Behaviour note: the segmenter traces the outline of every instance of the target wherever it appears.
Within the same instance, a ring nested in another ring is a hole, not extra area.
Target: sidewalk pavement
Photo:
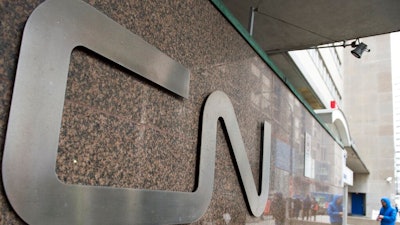
[[[371,219],[370,217],[362,216],[348,216],[347,219],[347,224],[350,225],[354,224],[355,225],[379,225],[380,223],[375,220]],[[272,216],[264,216],[260,218],[257,218],[257,221],[253,221],[245,223],[245,225],[275,225],[275,222]],[[315,222],[318,223],[323,223],[330,224],[329,217],[328,215],[317,215]],[[313,224],[314,222],[314,217],[310,220],[303,220],[299,217],[296,224],[303,224],[300,222],[304,221],[304,224]],[[400,225],[400,215],[397,219],[396,225]],[[288,224],[290,223],[285,223]]]
[[[258,219],[260,220],[257,221],[248,222],[244,225],[275,225],[275,222],[272,216],[264,216]],[[317,215],[315,221],[316,222],[329,224],[330,223],[328,215]],[[314,222],[314,218],[309,219],[311,220],[303,220],[306,222]],[[299,216],[298,221],[303,221]]]

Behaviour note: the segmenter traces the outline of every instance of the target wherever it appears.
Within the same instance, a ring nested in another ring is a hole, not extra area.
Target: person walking
[[[392,207],[390,202],[389,198],[383,197],[381,200],[382,207],[381,208],[379,214],[377,218],[377,221],[380,221],[380,224],[383,225],[394,225],[396,221],[397,213],[396,209]]]
[[[300,215],[300,212],[302,207],[302,203],[300,199],[299,198],[295,198],[294,203],[294,215],[295,219],[298,219]]]
[[[329,203],[327,212],[330,218],[330,223],[336,225],[342,225],[343,208],[342,203],[343,199],[342,196],[338,195],[336,195],[332,198],[334,199]]]
[[[303,201],[303,213],[302,215],[304,221],[304,219],[309,220],[310,218],[311,202],[310,196],[308,194],[305,199]]]
[[[274,198],[272,201],[271,206],[271,213],[275,221],[275,225],[284,225],[286,212],[286,206],[285,201],[283,197],[282,193],[278,192],[279,193],[275,193]]]
[[[314,219],[315,222],[316,220],[316,219],[318,212],[319,208],[319,204],[317,200],[316,201],[315,197],[312,197],[311,212],[312,212],[311,215]]]

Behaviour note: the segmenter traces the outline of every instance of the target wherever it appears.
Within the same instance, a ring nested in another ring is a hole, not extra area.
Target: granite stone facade
[[[213,5],[210,1],[140,1],[86,0],[89,4],[186,67],[191,71],[189,99],[179,97],[83,47],[74,49],[71,56],[60,134],[58,154],[55,171],[60,181],[69,184],[191,192],[196,189],[202,108],[208,95],[217,90],[226,92],[233,104],[255,180],[258,185],[262,133],[261,126],[265,120],[272,125],[272,145],[270,193],[282,192],[284,197],[303,197],[314,192],[340,193],[341,171],[341,148],[266,63]],[[264,219],[253,217],[250,213],[227,136],[222,120],[218,125],[216,160],[213,197],[207,211],[195,224],[225,224],[223,214],[231,216],[230,224],[255,223]],[[0,158],[3,153],[10,107],[23,29],[29,15],[43,1],[33,0],[2,0],[0,4],[1,35],[0,42]],[[7,199],[4,188],[0,188],[0,224],[26,224],[14,211]],[[312,177],[304,177],[305,133],[311,136]]]

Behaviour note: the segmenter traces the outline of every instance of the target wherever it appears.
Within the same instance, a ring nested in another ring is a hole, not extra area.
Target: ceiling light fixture
[[[368,49],[366,44],[362,42],[358,44],[355,43],[355,42],[354,40],[354,45],[353,46],[353,41],[351,46],[356,48],[351,51],[351,53],[357,58],[361,58],[361,56],[366,50],[366,52],[370,52],[370,49]]]

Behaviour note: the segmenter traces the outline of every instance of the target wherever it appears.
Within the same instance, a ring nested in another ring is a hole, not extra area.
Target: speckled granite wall
[[[222,90],[228,95],[233,103],[255,179],[258,183],[261,134],[261,124],[265,120],[272,124],[272,151],[270,193],[281,191],[285,197],[303,196],[313,191],[338,192],[338,176],[335,172],[334,151],[338,146],[281,81],[209,1],[135,1],[87,0],[88,3],[186,67],[191,70],[190,95],[188,99],[180,98],[83,48],[77,48],[72,52],[60,137],[56,171],[57,175],[62,182],[73,184],[169,190],[190,192],[196,188],[196,179],[199,143],[199,126],[203,103],[208,95],[215,90]],[[1,36],[0,44],[0,157],[3,152],[13,86],[23,28],[28,16],[42,1],[28,0],[1,0],[0,5]],[[223,214],[229,214],[231,218],[230,224],[256,223],[266,219],[252,217],[248,209],[229,146],[229,142],[223,131],[223,125],[219,124],[218,134],[214,191],[211,203],[205,215],[193,224],[225,224]],[[25,224],[12,209],[2,187],[0,193],[0,224]],[[305,131],[312,136],[312,156],[315,161],[316,173],[314,179],[304,177],[304,137]]]

